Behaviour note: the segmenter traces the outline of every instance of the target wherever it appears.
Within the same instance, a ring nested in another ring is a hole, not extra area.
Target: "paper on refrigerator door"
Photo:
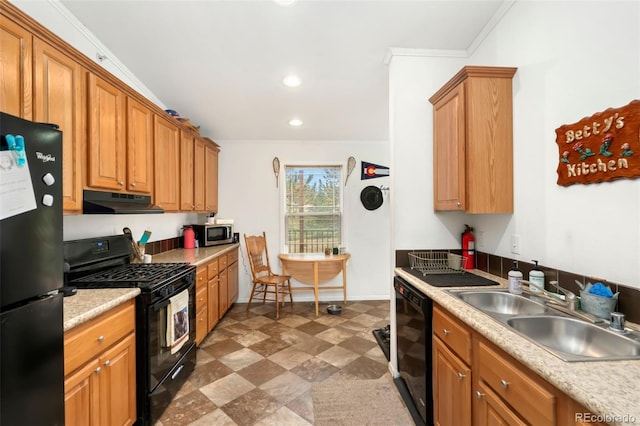
[[[32,210],[37,208],[34,190],[28,164],[25,156],[25,164],[21,166],[17,165],[14,151],[0,151],[0,221]]]

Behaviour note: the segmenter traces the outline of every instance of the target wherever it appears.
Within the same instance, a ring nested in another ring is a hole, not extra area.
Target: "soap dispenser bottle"
[[[512,269],[508,273],[508,292],[515,294],[522,294],[522,286],[520,282],[523,278],[523,274],[518,268],[517,261],[514,260]]]
[[[545,285],[545,281],[544,272],[538,268],[538,260],[532,260],[535,264],[534,268],[529,272],[529,281],[535,285],[530,286],[530,291],[541,293],[541,291],[537,288],[544,289]]]

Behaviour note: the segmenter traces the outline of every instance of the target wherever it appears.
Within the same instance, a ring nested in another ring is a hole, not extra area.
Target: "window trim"
[[[310,161],[286,160],[280,159],[281,165],[279,187],[279,211],[278,215],[279,233],[279,245],[281,253],[289,253],[287,244],[285,218],[286,210],[286,167],[340,167],[340,216],[341,214],[340,232],[342,237],[341,246],[348,247],[346,229],[346,225],[348,216],[347,207],[345,202],[348,190],[344,183],[346,178],[347,160],[334,160]]]

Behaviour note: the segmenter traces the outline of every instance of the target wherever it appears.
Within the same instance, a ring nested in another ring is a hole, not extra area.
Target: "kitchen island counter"
[[[454,288],[445,289],[432,286],[397,267],[394,272],[469,326],[535,372],[548,382],[581,404],[595,414],[602,416],[612,425],[631,425],[640,423],[640,360],[577,362],[565,362],[496,321],[486,314],[468,304],[446,291]],[[500,288],[507,288],[507,280],[474,269],[473,273],[480,275],[498,282]]]
[[[63,324],[65,332],[83,323],[88,321],[113,308],[135,297],[140,294],[140,288],[113,288],[109,289],[78,289],[77,294],[73,296],[65,297],[63,303]]]

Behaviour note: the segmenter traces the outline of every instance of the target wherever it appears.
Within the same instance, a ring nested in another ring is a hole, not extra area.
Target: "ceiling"
[[[281,6],[270,0],[201,0],[145,1],[129,0],[61,0],[62,4],[84,25],[168,108],[173,109],[201,128],[201,134],[219,140],[388,140],[388,68],[384,60],[389,48],[466,50],[500,9],[503,1],[365,0],[300,0],[289,6]],[[303,82],[298,88],[283,86],[283,77],[290,72],[297,73]],[[292,118],[300,118],[304,125],[292,128],[287,122]]]

